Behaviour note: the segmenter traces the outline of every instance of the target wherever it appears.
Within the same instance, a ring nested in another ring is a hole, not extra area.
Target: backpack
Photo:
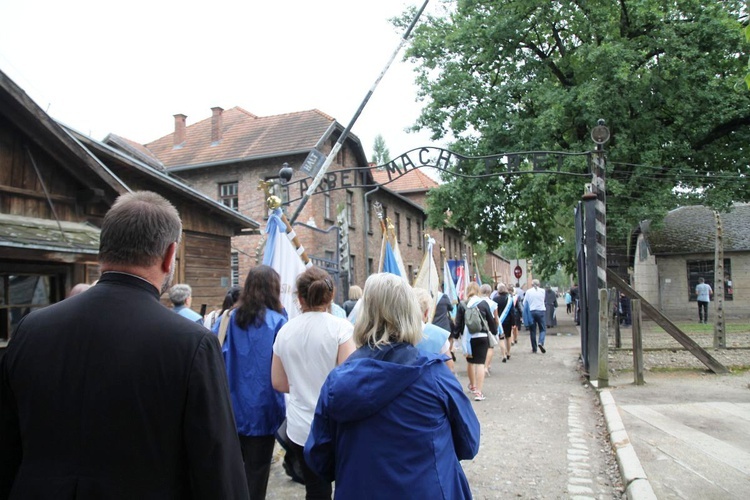
[[[483,314],[479,309],[477,305],[470,307],[467,306],[465,310],[465,324],[470,334],[482,332],[489,332],[489,328]]]

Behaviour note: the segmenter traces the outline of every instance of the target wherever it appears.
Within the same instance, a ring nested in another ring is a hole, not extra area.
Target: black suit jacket
[[[206,329],[162,306],[157,289],[143,279],[121,273],[105,273],[96,286],[83,293],[32,313],[19,324],[0,365],[0,498],[76,499],[167,499],[190,498],[223,499],[247,498],[248,493],[220,347],[216,337]]]

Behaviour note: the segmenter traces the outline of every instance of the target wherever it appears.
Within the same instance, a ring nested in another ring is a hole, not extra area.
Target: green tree
[[[452,146],[453,151],[475,156],[517,151],[552,151],[583,152],[594,148],[589,132],[599,118],[605,118],[613,136],[607,148],[607,217],[608,243],[624,245],[633,226],[646,218],[657,219],[679,204],[698,203],[725,208],[733,201],[749,200],[747,146],[750,141],[750,95],[743,86],[748,58],[742,28],[745,1],[706,2],[702,0],[622,0],[615,2],[528,0],[444,0],[442,13],[425,18],[415,31],[406,57],[418,65],[417,85],[425,106],[413,128],[430,130],[436,140],[450,135],[458,138]],[[569,273],[573,268],[573,208],[584,192],[585,177],[554,175],[496,176],[478,181],[446,175],[446,183],[429,193],[428,224],[441,227],[450,209],[449,225],[464,229],[471,241],[484,241],[490,249],[505,241],[517,241],[524,255],[533,256],[536,268],[551,276],[561,262]],[[571,174],[590,173],[585,157],[570,157],[563,162],[562,171]],[[455,168],[466,173],[485,173],[485,162],[464,162]],[[398,23],[405,24],[411,18],[406,14]]]
[[[390,153],[381,134],[378,134],[374,140],[373,149],[373,153],[371,161],[377,165],[381,165],[390,162]]]

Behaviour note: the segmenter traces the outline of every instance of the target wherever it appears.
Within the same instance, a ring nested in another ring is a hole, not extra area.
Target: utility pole
[[[714,348],[726,348],[726,337],[724,311],[724,278],[725,274],[724,267],[723,236],[723,229],[721,217],[718,211],[714,212],[716,223],[715,256],[714,275],[715,316],[714,325]]]

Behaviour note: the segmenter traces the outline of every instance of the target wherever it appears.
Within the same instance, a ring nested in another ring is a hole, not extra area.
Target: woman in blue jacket
[[[272,347],[277,333],[287,321],[285,312],[280,302],[280,277],[274,269],[260,264],[249,271],[237,307],[231,311],[231,319],[222,348],[235,418],[251,500],[265,498],[275,440],[274,434],[285,418],[284,395],[272,389],[271,380]],[[213,331],[218,332],[221,322],[216,321]]]
[[[473,458],[479,450],[480,425],[472,407],[455,377],[445,365],[444,356],[421,353],[415,346],[422,338],[422,326],[419,306],[414,292],[402,278],[392,274],[384,273],[370,276],[366,283],[360,311],[354,330],[354,338],[359,348],[341,365],[331,372],[321,390],[310,434],[305,447],[307,464],[322,477],[336,482],[335,498],[471,498],[471,491],[459,461]]]

